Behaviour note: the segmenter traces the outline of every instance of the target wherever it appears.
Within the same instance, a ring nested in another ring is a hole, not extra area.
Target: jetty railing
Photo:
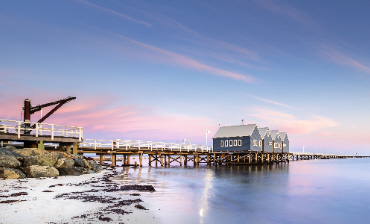
[[[43,136],[50,136],[53,141],[55,136],[61,137],[67,137],[78,138],[81,142],[83,138],[83,128],[74,126],[62,125],[43,123],[30,122],[18,121],[12,120],[0,119],[0,133],[11,134],[17,134],[19,139],[23,135],[31,135],[36,137]]]
[[[173,143],[157,142],[153,141],[133,140],[122,140],[118,139],[114,140],[107,140],[87,139],[83,139],[83,143],[80,143],[80,147],[88,147],[95,150],[98,150],[102,148],[108,148],[114,151],[115,150],[138,150],[163,151],[196,152],[212,152],[213,150],[211,146],[199,145],[195,144]]]

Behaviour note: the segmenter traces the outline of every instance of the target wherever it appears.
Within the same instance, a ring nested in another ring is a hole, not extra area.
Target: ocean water
[[[157,167],[125,168],[117,180],[127,183],[153,184],[156,189],[155,193],[143,193],[146,207],[163,223],[316,223],[370,223],[370,159],[363,159],[340,159],[318,160],[292,161],[288,164],[249,166],[212,166],[202,165],[198,167],[189,166],[185,167],[173,166],[169,168]]]

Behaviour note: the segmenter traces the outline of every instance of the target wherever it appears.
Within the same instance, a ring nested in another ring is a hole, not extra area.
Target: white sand
[[[83,202],[79,200],[67,199],[63,198],[53,199],[58,194],[80,191],[84,191],[92,189],[100,189],[94,188],[89,185],[75,186],[69,186],[66,184],[77,184],[82,182],[100,178],[111,171],[105,170],[97,174],[90,174],[79,176],[62,176],[57,179],[50,178],[40,179],[29,178],[20,180],[0,180],[0,196],[6,196],[13,193],[26,192],[29,194],[16,197],[0,197],[0,201],[11,200],[27,200],[8,204],[4,203],[0,203],[0,223],[92,223],[105,223],[96,218],[94,219],[72,218],[72,217],[95,213],[109,205],[95,202]],[[108,223],[161,223],[154,216],[150,210],[142,210],[135,208],[135,204],[128,206],[122,206],[121,209],[133,212],[133,213],[121,215],[115,214],[107,214],[103,217],[108,217],[114,220]],[[129,196],[129,194],[120,194],[116,192],[95,192],[88,194],[102,196],[110,196],[119,197],[123,200],[130,199],[136,199],[141,198],[144,202],[139,203],[147,208],[143,195],[137,197]],[[50,185],[56,185],[63,184],[63,186],[58,186],[49,188]],[[50,190],[54,192],[42,192],[45,190]],[[103,185],[101,182],[94,185]],[[134,193],[141,193],[139,192],[131,192]],[[17,189],[16,187],[22,187]]]

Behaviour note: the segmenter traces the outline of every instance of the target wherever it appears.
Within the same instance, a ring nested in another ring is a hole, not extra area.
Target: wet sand
[[[109,168],[97,174],[88,174],[80,176],[61,176],[57,178],[34,178],[6,180],[0,180],[0,206],[1,212],[0,219],[0,223],[102,223],[106,222],[115,223],[160,223],[145,202],[145,198],[139,192],[153,192],[151,186],[145,186],[123,185],[121,182],[115,181],[113,177],[122,172],[122,168],[113,169]]]

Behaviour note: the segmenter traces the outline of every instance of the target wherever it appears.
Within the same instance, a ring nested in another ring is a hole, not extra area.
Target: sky
[[[370,154],[370,118],[367,113],[370,109],[370,26],[369,1],[328,0],[324,1],[236,0],[223,1],[215,0],[154,1],[136,0],[112,0],[100,1],[76,0],[54,1],[2,0],[0,4],[0,119],[22,120],[22,108],[24,99],[29,98],[33,106],[73,96],[78,98],[66,104],[44,122],[84,127],[84,138],[148,140],[181,143],[186,138],[197,144],[206,144],[206,131],[211,130],[207,137],[207,145],[212,144],[212,138],[220,126],[231,125],[252,124],[289,133],[290,151],[301,152],[304,145],[307,152],[355,154]],[[34,123],[39,119],[40,114],[36,112],[31,119]]]

